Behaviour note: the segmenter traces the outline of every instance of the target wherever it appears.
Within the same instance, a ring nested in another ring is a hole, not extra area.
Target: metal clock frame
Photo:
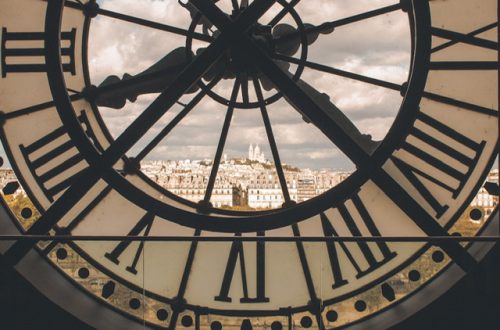
[[[91,144],[71,111],[71,102],[67,94],[62,73],[59,52],[59,27],[57,22],[60,22],[64,1],[49,1],[47,10],[46,29],[47,36],[46,45],[48,50],[47,57],[49,79],[55,100],[58,105],[57,109],[66,126],[70,128],[69,133],[73,140],[78,141],[77,146],[97,172],[103,171],[103,177],[126,191],[132,190],[131,194],[127,193],[131,200],[144,205],[140,198],[132,196],[135,194],[139,195],[135,188],[118,181],[123,179],[111,169],[112,163],[106,159],[103,167],[99,155]],[[418,20],[420,27],[416,29],[422,35],[427,37],[417,41],[416,49],[423,49],[427,50],[427,55],[419,54],[413,58],[412,72],[419,72],[411,75],[410,83],[406,86],[392,86],[393,89],[397,88],[406,93],[404,104],[395,122],[399,127],[394,124],[384,142],[371,157],[372,166],[379,166],[387,159],[391,152],[397,145],[399,136],[404,136],[415,119],[414,115],[411,111],[411,105],[416,106],[424,94],[423,89],[425,82],[426,74],[421,74],[421,68],[426,73],[429,67],[428,52],[430,48],[430,24],[423,24],[420,15]],[[320,197],[298,206],[292,206],[289,210],[300,217],[306,218],[313,213],[317,214],[327,208],[332,206],[332,200],[339,202],[343,199],[340,195],[348,194],[355,190],[355,186],[360,185],[368,179],[372,168],[360,170],[340,186]],[[246,214],[241,218],[253,221],[257,218],[263,218],[259,223],[241,227],[242,222],[223,230],[229,232],[254,231],[263,229],[258,225],[276,217],[286,218],[285,210],[260,214],[253,216]],[[266,315],[261,311],[229,311],[228,315],[240,314],[244,315]],[[383,278],[384,279],[400,270],[420,255],[421,251],[427,250],[428,245],[414,255],[416,256]],[[287,226],[298,219],[294,218],[276,222],[276,227]],[[487,233],[497,224],[498,209],[488,226]],[[150,206],[156,206],[160,209],[165,209],[164,213],[171,215],[171,209],[159,205],[153,201]],[[465,204],[450,221],[451,224],[461,214],[466,206]],[[449,272],[456,273],[458,265],[447,266]],[[218,224],[201,229],[216,229],[222,231]],[[199,229],[197,220],[188,222],[194,227]],[[289,82],[284,79],[279,83],[291,87]],[[19,268],[28,267],[24,259],[20,264]],[[28,259],[34,260],[34,251],[30,251]],[[477,254],[484,254],[484,249],[478,248]],[[422,5],[423,2],[418,2],[422,11],[427,4]],[[183,218],[188,214],[180,213],[178,218]],[[424,96],[431,98],[438,96],[428,94]],[[214,209],[214,214],[224,213]],[[206,220],[207,215],[201,214],[202,219]],[[296,311],[308,310],[307,306]],[[48,265],[42,265],[36,261],[43,269]],[[178,88],[176,95],[183,92]],[[268,68],[269,72],[274,72],[272,67]],[[83,185],[79,190],[83,191],[86,189]],[[88,32],[88,23],[84,23],[87,27],[85,32]],[[425,22],[430,20],[427,12],[427,18]],[[118,151],[114,158],[120,156]],[[429,287],[435,286],[434,281]],[[382,315],[387,312],[375,313]],[[377,314],[372,317],[377,320]],[[187,305],[187,307],[195,308],[196,307]],[[467,200],[472,199],[472,194]],[[479,188],[480,181],[476,187]],[[377,282],[384,280],[380,278]],[[107,165],[110,168],[104,169]],[[88,72],[86,79],[88,81]],[[490,162],[494,161],[493,157]],[[58,213],[50,213],[54,215]],[[404,304],[408,302],[400,302]]]

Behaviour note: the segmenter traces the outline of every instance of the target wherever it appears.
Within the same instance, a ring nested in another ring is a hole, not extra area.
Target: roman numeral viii
[[[360,278],[372,272],[385,264],[396,256],[396,252],[391,251],[386,242],[360,242],[352,243],[328,241],[326,244],[333,277],[333,281],[332,288],[338,288],[349,283],[344,275],[342,269],[339,252],[342,251],[347,258],[348,262],[353,266],[356,272],[356,278]],[[337,208],[342,221],[350,232],[355,237],[363,237],[361,229],[355,219],[356,218],[361,219],[365,227],[372,236],[381,236],[380,233],[368,211],[359,197],[355,196],[351,199],[353,207],[349,207],[342,205]],[[321,217],[322,227],[325,237],[339,236],[334,224],[338,223],[339,219],[334,218],[330,219],[322,212]]]
[[[45,55],[45,50],[44,46],[45,32],[8,32],[6,27],[2,27],[1,57],[2,77],[6,77],[10,73],[42,72],[46,72]],[[69,72],[73,75],[76,75],[75,60],[75,44],[76,28],[70,31],[61,33],[61,54],[63,62],[63,72]]]

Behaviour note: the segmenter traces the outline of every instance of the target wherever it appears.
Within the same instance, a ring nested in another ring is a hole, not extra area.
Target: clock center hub
[[[224,70],[223,79],[231,79],[237,76],[246,75],[251,79],[252,76],[258,75],[257,69],[255,65],[254,60],[245,50],[243,43],[249,42],[245,39],[237,41],[231,45],[224,56],[222,57],[221,62],[218,68]],[[272,26],[257,24],[252,27],[248,33],[248,37],[272,58],[275,53],[274,41],[272,34]]]

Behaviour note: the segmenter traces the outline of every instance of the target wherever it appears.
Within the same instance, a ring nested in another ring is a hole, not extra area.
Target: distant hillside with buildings
[[[219,208],[233,208],[241,210],[280,208],[284,202],[281,186],[273,163],[268,161],[258,145],[250,145],[247,157],[229,159],[225,154],[221,162],[211,198],[212,206]],[[144,174],[163,188],[187,200],[197,203],[204,199],[205,192],[212,167],[212,160],[188,160],[148,160],[141,162],[141,169]],[[323,169],[324,170],[302,169],[283,163],[283,168],[289,193],[292,200],[299,202],[304,202],[327,191],[341,182],[351,175],[351,171]],[[498,203],[498,197],[490,195],[483,186],[472,201],[471,206],[484,208],[485,215],[489,215]],[[13,170],[2,168],[0,172],[0,189],[13,182],[10,186],[18,187],[14,194],[25,194],[21,187],[17,184],[17,179]],[[498,168],[490,172],[486,181],[498,183],[499,179]]]

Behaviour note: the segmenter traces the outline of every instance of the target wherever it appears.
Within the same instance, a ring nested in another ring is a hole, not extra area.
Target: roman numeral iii
[[[9,32],[4,26],[2,30],[1,55],[1,65],[2,77],[6,77],[10,73],[46,72],[45,55],[45,50],[44,46],[45,36],[45,32]],[[75,44],[76,28],[70,31],[61,33],[61,54],[63,62],[63,72],[69,72],[73,75],[76,75],[75,60]]]

